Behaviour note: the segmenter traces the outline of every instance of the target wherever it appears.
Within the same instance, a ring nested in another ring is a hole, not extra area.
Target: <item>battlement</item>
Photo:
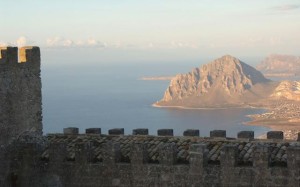
[[[246,132],[238,133],[238,136],[246,136],[234,138],[224,137],[224,131],[212,131],[210,137],[199,137],[196,131],[189,130],[192,136],[170,136],[170,129],[158,130],[159,133],[163,132],[167,134],[158,136],[148,135],[124,135],[124,129],[111,129],[109,135],[101,134],[100,128],[87,129],[86,134],[79,134],[77,128],[64,129],[64,134],[50,134],[45,137],[48,143],[43,148],[37,143],[22,144],[19,148],[19,153],[14,154],[14,161],[19,160],[18,155],[23,155],[21,163],[15,165],[27,165],[30,169],[25,174],[22,170],[23,178],[29,181],[29,175],[49,181],[53,175],[59,176],[59,182],[64,186],[107,186],[231,186],[299,186],[300,141],[289,141],[272,136],[280,133],[271,131],[268,139],[263,140],[252,138],[253,132]],[[38,185],[31,184],[26,186],[43,186],[44,180]],[[145,128],[140,133],[145,134]],[[137,133],[136,128],[132,132]]]
[[[0,141],[0,145],[8,143],[13,138],[28,131],[35,131],[42,134],[42,120],[41,87],[40,66],[41,62],[40,55],[40,51],[39,47],[29,46],[20,48],[7,46],[9,47],[0,47],[0,100],[0,109],[1,113],[0,118],[0,130],[1,134]]]
[[[22,47],[18,49],[17,47],[11,47],[7,46],[9,47],[0,47],[0,64],[12,65],[17,64],[25,63],[30,64],[40,65],[40,51],[39,47],[33,46],[28,46]]]
[[[19,61],[20,63],[24,63],[28,62],[26,63],[40,62],[40,51],[39,47],[31,46],[25,46],[27,47],[23,47],[19,49]]]
[[[0,64],[13,64],[18,62],[18,48],[16,47],[1,47],[0,50]]]
[[[210,138],[227,139],[231,140],[236,139],[243,139],[250,140],[248,141],[254,140],[255,136],[254,131],[242,131],[238,132],[236,137],[227,137],[226,135],[226,131],[224,130],[213,130],[211,131],[210,132]],[[289,141],[284,139],[284,135],[282,131],[270,131],[268,132],[267,133],[267,138],[268,140],[277,141],[283,140],[284,141]],[[83,134],[79,134],[79,128],[75,127],[69,127],[63,129],[63,134],[66,135],[85,135]],[[200,137],[200,130],[196,129],[188,129],[183,132],[183,136],[190,137]],[[157,132],[157,136],[174,136],[173,129],[158,129]],[[112,135],[116,136],[120,135],[124,135],[124,128],[112,128],[114,129],[109,129],[107,135]],[[149,135],[149,130],[146,128],[138,128],[132,130],[132,135]],[[85,131],[87,135],[104,135],[106,134],[101,134],[101,128],[87,128]],[[296,140],[300,141],[300,131],[298,134],[298,139]],[[48,134],[51,135],[62,135],[58,133],[54,134]],[[263,141],[265,140],[261,139],[259,140]],[[209,138],[207,137],[202,137],[205,138]]]
[[[189,163],[189,147],[195,144],[205,144],[209,153],[207,159],[209,163],[220,163],[220,157],[222,148],[227,145],[234,145],[234,149],[238,150],[238,156],[234,162],[240,165],[253,165],[254,150],[257,145],[262,145],[270,148],[268,153],[271,157],[269,165],[287,165],[287,160],[286,149],[291,145],[296,146],[300,146],[300,132],[298,135],[298,140],[284,140],[282,131],[269,131],[267,134],[267,139],[255,139],[253,131],[242,131],[237,133],[237,137],[226,137],[226,131],[222,130],[214,130],[210,132],[210,137],[200,137],[200,131],[196,129],[189,129],[183,132],[183,136],[173,136],[173,129],[160,129],[156,131],[158,136],[150,135],[148,133],[148,129],[133,129],[132,135],[124,135],[124,129],[122,128],[112,129],[108,130],[108,134],[101,134],[101,128],[90,128],[86,129],[86,134],[79,134],[79,129],[75,127],[68,128],[65,128],[63,134],[48,134],[47,136],[49,141],[57,143],[64,144],[64,147],[68,147],[68,151],[63,151],[68,154],[64,155],[64,158],[70,161],[75,160],[76,155],[73,149],[78,144],[83,144],[88,142],[92,145],[98,145],[91,150],[94,156],[91,160],[96,161],[103,161],[103,156],[100,150],[103,145],[108,142],[114,142],[120,145],[119,157],[125,162],[130,162],[130,149],[131,145],[136,143],[145,144],[145,147],[151,147],[148,151],[148,157],[147,161],[150,163],[159,163],[159,147],[165,144],[175,145],[177,155],[173,158],[179,163]],[[50,159],[47,150],[43,154],[44,159]]]
[[[50,143],[63,144],[68,150],[63,151],[67,155],[63,155],[68,161],[76,160],[76,155],[73,149],[79,144],[89,144],[90,150],[94,156],[91,160],[95,161],[99,161],[103,160],[102,152],[106,152],[104,150],[100,151],[106,143],[111,142],[115,144],[119,144],[120,150],[116,151],[120,154],[118,157],[125,162],[130,162],[131,149],[130,147],[134,144],[144,144],[144,147],[147,147],[148,161],[151,163],[159,163],[160,147],[164,145],[175,145],[174,160],[175,160],[181,163],[189,163],[189,148],[194,144],[205,144],[208,151],[207,160],[211,163],[220,163],[220,157],[222,148],[228,145],[232,145],[237,152],[239,156],[234,158],[236,163],[253,165],[254,150],[257,145],[270,147],[268,154],[273,156],[269,161],[274,165],[286,165],[287,161],[286,150],[290,145],[295,146],[300,146],[300,141],[284,140],[282,136],[278,137],[274,136],[282,133],[275,131],[271,131],[267,133],[272,136],[268,136],[268,139],[254,139],[254,131],[243,131],[238,133],[237,138],[230,138],[222,135],[226,134],[226,131],[215,130],[210,133],[211,137],[199,137],[199,130],[193,130],[189,129],[184,132],[185,136],[173,136],[169,133],[172,129],[159,129],[157,134],[164,132],[167,134],[156,136],[145,134],[148,129],[142,129],[142,135],[138,135],[138,129],[133,129],[133,135],[124,135],[124,129],[109,129],[109,135],[101,134],[101,128],[93,128],[95,133],[90,133],[90,129],[86,129],[87,134],[78,134],[78,129],[74,127],[64,129],[64,134],[48,134],[47,137]],[[52,160],[46,150],[43,154],[43,158]],[[186,132],[190,132],[192,134],[187,134]],[[49,149],[51,150],[51,145]]]

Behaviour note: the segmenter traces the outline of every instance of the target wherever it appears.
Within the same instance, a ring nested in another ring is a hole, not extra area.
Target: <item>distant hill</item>
[[[300,75],[300,57],[288,55],[286,55],[272,54],[264,59],[257,67],[258,70],[269,76],[289,76]]]
[[[190,73],[176,75],[176,77],[172,79],[170,84],[166,91],[162,100],[154,104],[157,106],[175,106],[197,108],[204,108],[208,107],[213,108],[219,107],[256,106],[264,106],[270,99],[279,99],[274,94],[276,89],[279,85],[279,82],[274,82],[264,77],[262,73],[236,58],[229,55],[226,55],[198,68],[194,68]],[[287,86],[290,89],[294,86]],[[290,91],[284,93],[291,93]]]
[[[275,99],[279,99],[284,98],[289,100],[300,101],[300,82],[298,81],[282,81],[276,88],[271,96],[271,97]]]

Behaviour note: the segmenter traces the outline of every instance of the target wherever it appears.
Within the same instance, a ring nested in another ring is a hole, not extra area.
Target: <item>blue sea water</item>
[[[247,126],[242,123],[250,119],[245,116],[249,114],[261,113],[264,110],[254,109],[229,109],[207,110],[189,110],[165,108],[157,108],[150,106],[155,102],[161,99],[165,90],[169,84],[169,81],[148,81],[138,80],[143,76],[173,75],[180,72],[184,73],[199,65],[195,62],[191,63],[164,64],[156,63],[81,63],[69,64],[71,63],[58,63],[52,64],[48,62],[42,64],[43,123],[44,127],[44,133],[61,133],[65,127],[78,127],[82,134],[86,128],[97,127],[102,128],[102,133],[107,133],[108,129],[115,128],[125,128],[125,133],[130,134],[134,128],[149,128],[149,133],[155,135],[157,130],[161,128],[173,128],[175,135],[181,135],[185,129],[199,129],[201,136],[208,136],[210,130],[219,129],[227,130],[227,135],[235,137],[238,131],[245,130],[253,130],[257,136],[269,130],[267,128],[255,126]]]

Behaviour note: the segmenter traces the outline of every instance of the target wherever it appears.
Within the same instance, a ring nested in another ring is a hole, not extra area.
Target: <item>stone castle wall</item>
[[[41,89],[40,66],[40,49],[37,47],[24,47],[19,49],[16,47],[1,47],[0,50],[0,119],[0,143],[7,143],[12,137],[16,137],[25,132],[30,131],[37,132],[38,134],[42,134],[42,112]]]
[[[109,135],[102,134],[100,129],[88,129],[86,134],[78,134],[78,128],[65,129],[64,134],[50,134],[46,136],[47,142],[44,146],[38,143],[19,143],[12,152],[8,153],[7,157],[13,160],[8,168],[11,172],[7,173],[6,181],[1,182],[6,185],[14,183],[18,186],[62,186],[71,187],[122,186],[126,187],[137,186],[181,186],[228,186],[232,187],[247,186],[268,186],[277,187],[290,186],[295,187],[300,185],[300,142],[284,140],[281,132],[276,131],[268,133],[268,139],[260,140],[252,138],[255,133],[246,131],[239,133],[237,138],[226,138],[226,131],[211,131],[211,137],[199,137],[195,130],[189,130],[185,136],[172,136],[171,129],[159,130],[160,136],[144,135],[145,129],[134,129],[134,135],[124,135],[122,129],[113,129],[109,131]]]
[[[199,130],[186,130],[181,137],[173,137],[173,129],[162,129],[158,130],[157,136],[148,135],[148,129],[133,129],[133,135],[124,135],[124,129],[110,129],[108,135],[101,134],[101,128],[94,128],[86,129],[86,134],[78,134],[78,128],[65,128],[63,134],[49,134],[42,137],[42,116],[40,66],[40,51],[38,47],[26,47],[18,49],[14,47],[0,48],[0,186],[7,187],[15,186],[30,187],[49,187],[64,186],[68,187],[121,186],[181,186],[224,186],[228,187],[241,186],[270,186],[274,187],[285,186],[300,186],[300,138],[298,134],[298,141],[288,141],[283,139],[283,133],[276,131],[267,133],[267,140],[260,140],[254,139],[254,132],[246,131],[238,133],[237,138],[226,138],[226,131],[219,130],[210,132],[210,137],[199,137]],[[29,132],[37,132],[37,136]]]

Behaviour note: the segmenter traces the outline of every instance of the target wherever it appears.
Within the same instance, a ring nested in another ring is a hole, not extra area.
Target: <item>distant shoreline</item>
[[[228,109],[234,109],[234,108],[238,109],[240,108],[245,109],[249,108],[247,109],[262,109],[261,107],[245,106],[240,106],[224,107],[193,107],[177,106],[162,106],[155,103],[151,105],[154,107],[159,108],[174,108],[190,110],[216,110],[223,109],[221,110]]]
[[[286,139],[297,140],[298,134],[299,131],[300,133],[300,127],[299,123],[293,122],[288,121],[287,119],[271,120],[255,120],[255,118],[251,118],[250,116],[251,120],[252,121],[246,122],[245,121],[245,125],[256,126],[262,126],[270,129],[276,131],[282,131],[284,135],[284,139]],[[266,139],[266,134],[264,134],[257,137],[260,139]]]
[[[297,139],[298,132],[300,132],[300,127],[299,122],[291,120],[292,119],[278,119],[274,120],[262,119],[258,119],[252,115],[245,115],[251,120],[242,123],[245,125],[252,126],[260,126],[268,128],[271,130],[278,131],[283,131],[285,140],[286,139]],[[151,106],[158,108],[174,108],[188,110],[221,110],[233,108],[254,109],[264,109],[267,111],[262,114],[268,113],[271,109],[270,108],[260,107],[247,106],[241,107],[228,107],[212,108],[208,108],[204,107],[198,108],[179,106],[162,106],[155,103]],[[258,139],[264,139],[266,138],[266,134],[262,134],[257,136]]]

